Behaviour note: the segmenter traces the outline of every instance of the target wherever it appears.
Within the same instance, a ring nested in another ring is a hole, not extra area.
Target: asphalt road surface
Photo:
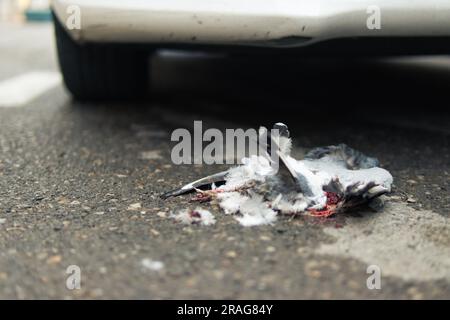
[[[450,298],[450,115],[447,110],[450,85],[450,58],[443,57],[378,60],[303,60],[279,57],[210,56],[163,53],[153,58],[153,99],[140,103],[75,103],[59,82],[51,25],[2,25],[0,29],[0,88],[9,88],[0,98],[0,298],[42,299],[131,298],[145,299],[274,298],[300,299],[307,298],[394,298],[405,299]],[[177,128],[192,128],[194,120],[202,120],[205,128],[249,128],[281,121],[289,125],[294,141],[294,152],[300,155],[309,148],[343,142],[376,158],[394,175],[394,187],[381,210],[344,214],[326,220],[301,217],[280,217],[274,225],[244,228],[231,216],[226,216],[211,203],[200,204],[212,211],[218,221],[212,226],[182,225],[169,218],[171,212],[197,206],[186,196],[163,201],[159,195],[184,183],[217,171],[224,166],[192,165],[175,166],[171,161],[170,133]],[[66,286],[68,266],[79,266],[81,273],[81,289],[71,290]],[[367,286],[367,267],[377,265],[381,271],[381,289],[370,290]],[[34,93],[29,81],[39,82],[41,92]],[[34,80],[30,80],[29,72],[36,72]]]

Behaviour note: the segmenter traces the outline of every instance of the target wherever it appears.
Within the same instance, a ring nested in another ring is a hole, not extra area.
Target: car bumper
[[[330,39],[358,37],[423,37],[434,36],[441,37],[450,35],[450,0],[408,0],[380,0],[376,1],[380,14],[380,29],[368,28],[367,23],[373,15],[373,0],[313,0],[282,0],[272,1],[250,0],[170,0],[150,0],[146,1],[130,0],[121,2],[112,0],[53,0],[52,6],[57,18],[64,24],[72,16],[68,11],[69,6],[77,6],[80,10],[81,28],[68,30],[76,41],[97,42],[170,43],[201,44],[246,45],[282,47],[299,46]]]

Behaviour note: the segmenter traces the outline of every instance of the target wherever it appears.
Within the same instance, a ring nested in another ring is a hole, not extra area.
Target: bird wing
[[[224,171],[208,176],[202,178],[185,185],[182,187],[165,193],[160,197],[163,199],[180,195],[190,192],[194,190],[208,185],[212,185],[214,182],[215,184],[226,181],[225,180],[225,178],[228,173],[228,171]]]

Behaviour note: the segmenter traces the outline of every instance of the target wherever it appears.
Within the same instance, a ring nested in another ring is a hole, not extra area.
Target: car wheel
[[[66,87],[76,99],[88,100],[95,99],[140,99],[147,95],[149,85],[149,50],[130,45],[120,44],[110,44],[90,43],[80,44],[74,41],[55,15],[54,19],[57,52],[59,63]]]

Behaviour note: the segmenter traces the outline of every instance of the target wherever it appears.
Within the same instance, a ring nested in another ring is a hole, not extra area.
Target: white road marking
[[[36,71],[20,75],[0,82],[0,107],[17,107],[22,106],[36,98],[44,93],[60,84],[62,79],[60,73],[56,72],[42,71]]]
[[[366,266],[374,264],[380,267],[383,275],[396,277],[409,281],[426,281],[439,280],[450,281],[450,246],[448,245],[450,237],[450,226],[445,216],[428,210],[416,210],[401,202],[388,201],[383,212],[373,213],[367,212],[361,217],[346,217],[346,225],[339,229],[332,227],[325,227],[323,232],[336,238],[336,242],[323,244],[313,251],[319,254],[353,258],[364,262]]]

